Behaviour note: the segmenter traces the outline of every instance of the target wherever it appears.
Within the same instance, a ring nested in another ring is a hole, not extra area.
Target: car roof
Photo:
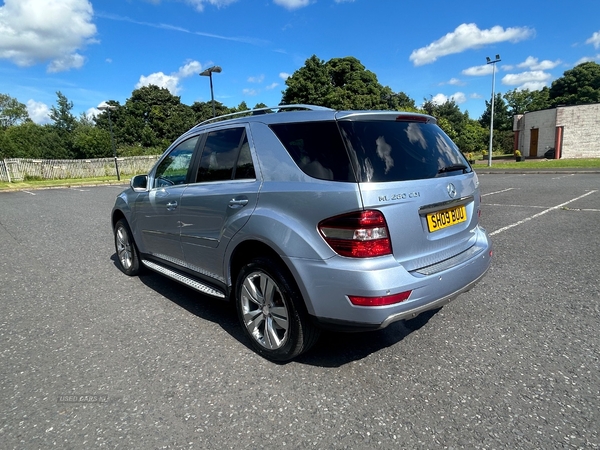
[[[274,107],[260,108],[218,116],[204,121],[195,126],[189,131],[209,129],[218,126],[240,123],[257,122],[266,124],[337,120],[356,120],[360,119],[377,120],[391,120],[416,121],[430,123],[436,123],[436,119],[428,115],[410,112],[375,110],[357,110],[339,111],[329,108],[314,105],[294,104],[292,105],[279,105]]]

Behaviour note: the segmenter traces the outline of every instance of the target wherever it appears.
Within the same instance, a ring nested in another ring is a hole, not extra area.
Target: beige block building
[[[555,148],[555,158],[600,158],[600,103],[586,105],[564,106],[539,111],[527,112],[523,114],[514,116],[513,128],[514,134],[514,150],[520,150],[523,156],[531,158],[543,158],[545,153],[551,148]]]

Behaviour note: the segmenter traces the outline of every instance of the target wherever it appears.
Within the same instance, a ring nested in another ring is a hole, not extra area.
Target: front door
[[[159,164],[153,175],[152,185],[149,191],[139,195],[136,204],[138,221],[137,226],[141,233],[145,251],[150,254],[165,261],[184,266],[184,259],[180,241],[180,220],[179,222],[181,197],[187,186],[189,170],[198,135],[181,143],[170,152]]]
[[[538,141],[539,129],[537,128],[533,128],[535,129],[531,129],[530,141],[529,156],[530,158],[534,158],[537,157]]]

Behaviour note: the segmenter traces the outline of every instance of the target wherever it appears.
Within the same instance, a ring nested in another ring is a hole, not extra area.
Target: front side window
[[[472,170],[462,154],[449,137],[436,124],[406,121],[339,121],[340,128],[351,158],[354,164],[359,180],[363,182],[381,182],[423,179],[467,173]]]
[[[222,181],[236,179],[251,179],[255,178],[255,173],[247,138],[244,127],[219,130],[208,133],[205,145],[204,146],[195,182]]]
[[[160,163],[156,171],[154,179],[154,188],[159,188],[182,184],[186,183],[188,171],[190,166],[195,147],[198,140],[198,135],[181,143],[170,152]]]

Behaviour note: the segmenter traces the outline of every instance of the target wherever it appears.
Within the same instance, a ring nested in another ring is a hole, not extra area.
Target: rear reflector
[[[382,213],[376,210],[365,210],[334,217],[321,222],[318,227],[321,234],[334,251],[343,256],[359,258],[373,257],[391,254],[392,252],[387,224]]]
[[[348,296],[352,304],[356,306],[384,306],[399,303],[404,301],[408,299],[412,292],[412,291],[401,292],[397,294],[386,296],[374,297]]]

